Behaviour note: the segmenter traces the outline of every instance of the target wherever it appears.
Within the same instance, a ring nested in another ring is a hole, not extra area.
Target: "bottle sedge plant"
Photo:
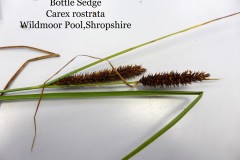
[[[25,62],[13,76],[6,85],[3,90],[0,90],[1,95],[0,98],[1,101],[9,101],[26,100],[39,99],[34,117],[35,133],[32,148],[33,148],[36,136],[36,117],[39,106],[42,99],[55,99],[74,98],[115,97],[138,96],[167,96],[186,95],[197,96],[194,100],[172,120],[156,133],[124,157],[121,159],[125,160],[129,159],[138,153],[162,135],[177,123],[181,119],[193,108],[203,95],[203,91],[175,91],[155,90],[151,90],[123,91],[90,92],[67,92],[44,93],[44,88],[55,88],[72,87],[93,86],[116,85],[125,84],[132,87],[141,84],[144,86],[165,87],[184,85],[194,82],[205,80],[213,80],[207,77],[211,76],[203,72],[198,72],[186,71],[182,73],[173,72],[167,73],[160,73],[143,77],[139,81],[133,82],[127,82],[126,79],[139,75],[146,70],[140,66],[123,66],[116,69],[113,67],[109,60],[110,59],[147,45],[191,30],[207,24],[240,14],[240,11],[229,15],[211,20],[167,35],[124,50],[111,55],[105,58],[100,58],[84,55],[83,56],[94,58],[99,60],[70,72],[52,80],[51,79],[78,56],[75,57],[71,60],[63,67],[52,76],[43,84],[35,86],[20,88],[8,89],[24,68],[31,62],[47,58],[58,57],[59,55],[55,53],[37,48],[28,46],[12,46],[0,47],[0,49],[21,48],[26,48],[39,51],[45,53],[47,55],[31,59]],[[92,73],[85,75],[75,75],[75,74],[104,61],[108,61],[112,68],[112,70],[105,70]],[[32,94],[4,95],[5,93],[29,90],[34,90],[36,89],[42,89],[41,94]],[[103,75],[101,79],[107,75],[112,76],[112,80],[108,81],[104,80],[101,81],[95,80],[97,74]],[[130,75],[125,72],[126,68],[134,70],[134,74]],[[91,82],[87,81],[84,83],[78,83],[79,79],[83,80],[84,78],[93,80]],[[115,80],[122,80],[122,82],[115,82]],[[73,79],[76,83],[72,83]]]

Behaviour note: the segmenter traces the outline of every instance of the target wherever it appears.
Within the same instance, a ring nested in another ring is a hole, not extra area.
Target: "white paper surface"
[[[240,16],[234,16],[150,45],[110,60],[116,66],[130,64],[141,64],[149,70],[145,74],[166,71],[184,71],[188,69],[196,71],[205,71],[211,73],[212,77],[223,78],[219,81],[200,83],[173,89],[174,90],[204,91],[204,96],[200,101],[182,120],[156,141],[131,159],[137,160],[168,159],[189,159],[201,160],[214,159],[223,160],[227,159],[234,160],[240,159],[240,137],[240,104],[238,91],[240,87],[240,62]],[[150,137],[181,111],[194,97],[182,96],[180,97],[152,98],[102,98],[63,100],[43,100],[40,107],[37,118],[38,124],[38,133],[34,150],[31,154],[30,149],[34,131],[33,124],[33,115],[37,104],[37,100],[10,102],[2,102],[0,109],[0,160],[52,159],[63,160],[67,159],[108,160],[120,159]],[[13,84],[11,88],[16,88],[41,84],[74,56],[78,54],[86,54],[99,57],[104,57],[130,47],[206,21],[240,11],[240,1],[236,0],[169,1],[157,0],[135,0],[131,1],[123,0],[102,0],[102,6],[97,9],[105,12],[106,18],[93,18],[94,21],[105,22],[116,20],[130,22],[133,28],[127,30],[67,30],[21,29],[19,21],[23,20],[48,21],[46,22],[66,20],[78,21],[82,18],[47,18],[44,13],[49,9],[62,11],[81,10],[77,7],[49,7],[49,1],[33,0],[0,0],[0,46],[19,45],[28,45],[59,53],[61,57],[44,60],[32,63],[28,66]],[[0,50],[0,88],[2,89],[21,64],[28,59],[41,55],[41,53],[25,49],[13,49],[11,50]],[[63,71],[60,75],[94,61],[88,58],[81,57],[76,60]],[[100,91],[133,90],[127,87],[86,88],[81,91]],[[108,63],[102,63],[85,71],[93,71],[109,67]],[[84,22],[89,18],[83,18]]]

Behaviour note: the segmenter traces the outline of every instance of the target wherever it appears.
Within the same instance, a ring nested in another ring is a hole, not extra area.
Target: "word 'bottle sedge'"
[[[101,1],[91,0],[77,0],[76,6],[90,6],[94,8],[99,7],[97,6],[101,6]],[[73,6],[75,5],[75,1],[73,0],[51,0],[50,6]]]

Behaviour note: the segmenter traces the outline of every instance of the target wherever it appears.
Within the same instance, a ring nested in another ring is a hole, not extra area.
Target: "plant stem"
[[[42,88],[42,86],[40,85],[38,86],[34,86],[19,88],[10,89],[4,90],[0,90],[0,93],[16,92],[21,91],[32,90]]]
[[[94,83],[74,85],[60,85],[62,86],[56,85],[48,85],[44,87],[47,88],[66,88],[87,87],[94,87],[99,86],[99,87],[103,86],[118,85],[123,85],[126,83],[120,82],[108,82],[106,83]],[[0,93],[7,93],[11,92],[24,91],[29,90],[42,89],[42,85],[37,85],[39,86],[34,86],[19,88],[10,89],[6,90],[0,90]],[[133,81],[131,82],[127,82],[130,84],[134,84],[137,82]]]
[[[149,91],[146,90],[142,91],[124,91],[98,92],[70,92],[64,93],[66,92],[54,93],[44,93],[43,95],[43,99],[53,99],[76,98],[87,98],[106,97],[126,96],[160,96],[179,95],[198,95],[202,93],[203,92],[184,91]],[[0,96],[0,100],[5,101],[21,100],[25,100],[38,99],[40,95],[40,94],[24,94],[22,95],[14,95],[4,96]]]

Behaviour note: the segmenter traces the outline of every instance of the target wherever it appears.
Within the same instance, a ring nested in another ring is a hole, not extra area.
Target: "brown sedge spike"
[[[117,81],[120,81],[121,79],[113,69],[105,69],[103,70],[102,70],[90,73],[82,74],[75,74],[65,78],[59,80],[52,84],[55,85],[73,85],[84,84],[101,83]],[[142,74],[146,71],[146,69],[139,65],[128,65],[124,66],[120,66],[115,70],[125,79],[129,79],[133,78]]]
[[[153,87],[157,88],[156,87],[164,88],[162,87],[172,87],[170,86],[178,87],[181,85],[185,85],[190,84],[194,82],[200,82],[204,80],[212,80],[208,78],[210,77],[210,75],[209,73],[201,72],[195,72],[188,70],[187,71],[180,73],[172,71],[168,73],[168,72],[159,73],[153,74],[149,74],[148,76],[144,76],[138,81],[144,86]]]

